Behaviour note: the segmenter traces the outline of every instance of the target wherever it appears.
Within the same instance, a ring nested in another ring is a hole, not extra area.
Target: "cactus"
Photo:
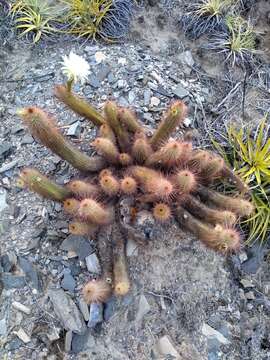
[[[125,253],[125,238],[121,232],[119,218],[119,206],[122,196],[129,196],[135,205],[133,211],[135,219],[137,208],[151,209],[156,222],[167,223],[174,217],[182,228],[192,232],[208,247],[224,254],[239,250],[241,243],[241,236],[234,228],[237,218],[250,216],[253,210],[252,204],[240,196],[234,197],[224,195],[208,188],[209,184],[213,187],[213,180],[229,179],[241,192],[247,188],[242,180],[230,169],[224,165],[223,159],[210,152],[192,148],[191,142],[168,139],[182,122],[187,112],[184,102],[177,101],[170,106],[152,137],[148,136],[134,114],[128,109],[119,108],[114,102],[107,102],[104,109],[105,117],[99,114],[82,100],[72,93],[68,94],[65,87],[59,85],[56,89],[57,96],[79,114],[86,116],[100,127],[98,137],[91,143],[100,155],[90,157],[82,153],[66,140],[57,129],[53,120],[43,111],[35,107],[26,108],[19,112],[30,132],[52,151],[83,172],[95,172],[90,178],[74,179],[65,186],[57,185],[34,169],[24,169],[20,176],[20,184],[47,198],[62,202],[64,210],[71,219],[69,230],[71,234],[87,236],[96,234],[98,239],[97,245],[104,273],[96,280],[89,281],[83,289],[83,295],[87,303],[108,301],[113,289],[116,295],[125,295],[129,290],[130,284]]]
[[[101,114],[83,99],[79,97],[70,91],[69,91],[67,87],[62,85],[57,85],[54,90],[55,95],[59,100],[65,104],[75,112],[80,115],[86,118],[95,124],[95,125],[100,126],[105,123],[105,121]]]
[[[99,183],[101,187],[101,188],[105,194],[110,196],[114,196],[119,192],[120,186],[119,182],[114,176],[110,175],[105,175],[100,178]]]
[[[110,208],[106,208],[94,199],[86,198],[80,202],[78,213],[79,217],[86,220],[86,221],[90,221],[92,223],[100,225],[104,225],[109,224],[113,222],[113,210]]]
[[[153,211],[153,215],[156,220],[162,222],[167,222],[171,217],[171,211],[170,207],[166,204],[162,203],[158,203],[154,206]]]
[[[151,156],[153,152],[152,148],[145,134],[141,132],[135,133],[135,137],[134,142],[132,146],[132,156],[137,163],[142,165]]]
[[[96,138],[91,144],[105,159],[114,164],[120,163],[119,162],[119,152],[115,144],[110,140],[106,138]]]
[[[125,249],[125,241],[123,236],[119,230],[119,225],[113,232],[114,243],[113,241],[113,264],[114,286],[114,291],[115,295],[122,296],[126,295],[130,288],[130,284],[128,272],[127,267],[127,263]]]
[[[166,142],[175,130],[183,121],[187,113],[187,109],[185,104],[181,101],[176,101],[170,106],[158,128],[153,135],[150,142],[153,148],[156,149]]]
[[[26,168],[21,171],[20,175],[21,185],[22,187],[26,187],[30,190],[33,191],[46,198],[57,201],[63,201],[71,195],[71,193],[68,189],[63,186],[57,184],[49,179],[38,171],[34,169],[30,168]]]
[[[122,193],[124,194],[131,195],[136,193],[137,189],[137,184],[136,180],[131,177],[127,176],[121,180],[120,187]]]
[[[41,143],[47,147],[63,159],[70,163],[75,168],[84,172],[93,172],[101,170],[104,166],[104,159],[100,157],[90,157],[78,150],[60,134],[53,120],[42,110],[36,107],[30,107],[17,111],[18,115],[21,116],[24,122],[27,126],[34,137],[39,139]]]

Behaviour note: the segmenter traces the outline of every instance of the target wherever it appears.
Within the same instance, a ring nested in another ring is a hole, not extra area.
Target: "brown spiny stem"
[[[120,108],[118,111],[118,117],[120,121],[127,129],[129,131],[133,133],[139,132],[143,132],[143,129],[141,125],[140,125],[136,116],[132,111],[126,108]]]
[[[105,121],[105,120],[101,114],[85,100],[80,97],[67,89],[67,87],[63,85],[56,85],[54,91],[55,95],[59,100],[65,104],[71,109],[78,114],[86,118],[96,125],[99,126],[106,122]]]
[[[98,233],[97,240],[97,245],[99,257],[101,263],[102,273],[102,277],[106,282],[112,286],[113,284],[113,246],[112,242],[113,230],[113,226],[111,225],[106,227],[101,228],[100,232]]]
[[[65,187],[57,184],[43,175],[37,170],[32,168],[24,168],[20,173],[20,180],[24,183],[22,184],[30,190],[37,193],[45,198],[57,201],[63,201],[71,195],[71,191]]]
[[[106,138],[101,138],[99,137],[95,139],[91,144],[106,160],[113,163],[114,164],[118,164],[119,162],[119,155],[120,155],[117,147],[112,141]]]
[[[148,158],[152,155],[153,151],[145,134],[141,132],[135,134],[135,137],[134,142],[132,146],[132,155],[135,161],[139,164],[143,165]]]
[[[110,224],[113,222],[114,216],[114,212],[113,208],[107,206],[107,207],[104,206],[100,203],[95,200],[90,198],[86,198],[80,202],[80,205],[78,211],[78,215],[83,219],[92,223],[100,225],[105,225]]]
[[[99,137],[108,139],[114,144],[116,144],[116,138],[114,133],[110,126],[107,124],[102,124],[99,129]]]
[[[69,225],[69,231],[71,234],[85,236],[90,235],[94,235],[98,229],[98,225],[94,224],[77,221],[72,221]]]
[[[186,116],[187,112],[187,108],[185,104],[181,101],[175,101],[169,108],[164,117],[158,128],[154,133],[151,139],[150,143],[154,149],[158,149],[161,145],[165,143],[180,124],[182,123]]]
[[[126,130],[124,129],[119,120],[118,115],[119,108],[118,107],[114,102],[110,101],[108,101],[105,105],[104,109],[106,117],[106,121],[110,127],[111,127],[115,134],[117,138],[117,140],[121,150],[124,152],[128,150],[130,146],[129,137],[129,136]]]
[[[208,247],[214,250],[225,254],[239,250],[241,245],[240,236],[236,230],[229,228],[224,228],[220,225],[213,227],[208,225],[193,217],[190,213],[180,206],[178,206],[176,210],[176,217],[179,224],[196,236],[200,240]]]
[[[224,164],[224,166],[221,172],[222,176],[231,180],[231,181],[236,187],[240,192],[240,193],[244,194],[248,192],[249,191],[249,187],[248,186],[238,175],[234,173],[234,171]]]
[[[203,199],[212,203],[218,207],[222,209],[228,210],[231,211],[240,216],[247,217],[251,215],[254,209],[252,203],[239,197],[231,197],[218,193],[217,191],[211,190],[201,185],[199,185],[196,189],[198,193]]]
[[[186,195],[183,203],[183,207],[187,209],[191,214],[202,221],[213,225],[220,224],[226,226],[233,226],[237,220],[237,216],[233,213],[231,211],[214,209],[207,206],[201,202],[191,195]]]
[[[73,167],[85,172],[93,172],[101,170],[104,166],[105,162],[103,158],[97,156],[93,157],[90,157],[80,151],[64,138],[62,134],[58,130],[52,118],[51,118],[42,110],[36,107],[29,107],[18,111],[18,115],[21,116],[24,122],[27,126],[34,137],[40,140],[41,143],[63,159],[70,163]]]
[[[79,180],[73,180],[67,184],[67,188],[76,196],[79,198],[97,197],[100,193],[100,190],[98,186],[85,181]]]
[[[125,248],[125,241],[124,237],[119,228],[119,224],[115,224],[113,234],[113,263],[114,285],[114,291],[115,295],[122,296],[126,295],[130,288],[130,282],[127,268],[127,264]]]

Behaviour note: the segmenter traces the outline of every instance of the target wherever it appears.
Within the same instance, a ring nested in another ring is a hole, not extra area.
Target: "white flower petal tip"
[[[79,81],[83,84],[86,80],[89,75],[90,71],[90,69],[89,65],[86,60],[82,57],[78,55],[77,55],[71,51],[69,55],[67,56],[63,56],[62,69],[63,74],[67,76],[68,80],[73,80],[75,83]]]
[[[99,51],[97,52],[96,52],[94,57],[95,57],[96,64],[97,62],[98,64],[104,61],[105,61],[106,57],[107,56],[103,53]]]

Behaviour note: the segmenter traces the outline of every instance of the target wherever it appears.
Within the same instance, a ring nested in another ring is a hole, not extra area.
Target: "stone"
[[[108,76],[108,82],[111,84],[115,83],[117,79],[116,78],[113,74],[114,73],[110,73]]]
[[[18,124],[14,126],[11,128],[11,134],[14,135],[16,134],[24,131],[24,126],[20,124]]]
[[[12,304],[11,304],[13,308],[24,313],[28,315],[31,313],[31,309],[28,307],[16,301],[13,301]]]
[[[183,120],[183,123],[185,127],[189,127],[192,123],[192,122],[191,118],[187,117]]]
[[[150,91],[152,90],[146,89],[144,92],[144,105],[147,106],[149,105],[152,92]]]
[[[13,351],[18,349],[22,347],[23,343],[17,336],[16,338],[15,338],[10,341],[9,342],[7,346],[7,347],[9,351]]]
[[[118,89],[122,89],[127,86],[127,81],[123,79],[119,79],[121,80],[118,80],[117,85]]]
[[[5,141],[0,144],[0,159],[1,159],[5,160],[4,159],[9,156],[12,150],[12,144],[8,142]]]
[[[7,332],[7,328],[6,319],[4,318],[0,320],[0,336],[6,336]]]
[[[6,290],[10,289],[19,288],[23,288],[26,284],[26,280],[24,276],[17,275],[13,275],[9,273],[3,273],[1,276],[1,281],[2,279],[3,286]]]
[[[94,328],[99,324],[103,322],[103,304],[101,303],[91,303],[90,307],[90,311],[89,320],[87,325],[88,327],[93,329]]]
[[[31,338],[29,336],[25,331],[25,330],[21,328],[17,331],[14,331],[14,334],[17,335],[18,338],[23,341],[23,343],[27,344],[27,343],[31,342]]]
[[[21,144],[23,145],[32,144],[34,141],[34,139],[31,135],[27,134],[21,139]]]
[[[101,82],[100,83],[107,77],[111,70],[111,69],[108,65],[104,64],[101,64],[99,67],[99,68],[96,74],[97,79]]]
[[[130,92],[129,90],[128,96],[128,100],[129,104],[133,104],[134,100],[135,102],[136,96],[136,95],[134,91],[132,89]]]
[[[86,326],[83,318],[77,307],[71,297],[65,293],[62,289],[51,289],[48,291],[48,295],[53,305],[55,313],[61,322],[63,326],[66,330],[70,330],[78,334],[84,334],[86,330]]]
[[[188,96],[189,96],[189,92],[180,84],[179,84],[172,90],[174,91],[172,91],[175,96],[181,99],[183,99]]]
[[[79,138],[81,131],[81,125],[80,121],[78,121],[74,123],[70,126],[69,127],[67,133],[68,136],[76,137]]]
[[[199,352],[188,340],[185,340],[181,342],[181,343],[178,347],[178,351],[180,355],[180,359],[183,360],[201,360],[201,356]]]
[[[79,301],[79,308],[83,316],[85,321],[88,321],[89,319],[89,308],[88,303],[87,305],[83,298],[80,298]]]
[[[94,250],[89,241],[85,237],[81,236],[74,235],[70,235],[66,237],[66,238],[62,243],[60,247],[63,250],[69,251],[73,251],[78,255],[79,259],[79,260],[83,260],[94,251]]]
[[[247,253],[248,259],[244,262],[241,265],[242,270],[246,273],[251,274],[256,274],[262,263],[264,259],[264,256],[267,251],[266,246],[262,245],[258,242],[255,242],[251,247],[247,248]]]
[[[159,339],[155,347],[155,349],[158,353],[158,354],[163,356],[166,357],[171,356],[174,360],[175,358],[179,360],[180,360],[180,358],[179,354],[172,343],[169,337],[165,335]]]
[[[116,310],[117,306],[117,300],[115,296],[111,296],[109,300],[104,304],[104,309],[103,316],[105,321],[108,321],[114,314]]]
[[[240,280],[240,282],[244,288],[251,288],[255,286],[249,279],[244,279],[244,278]]]
[[[205,322],[202,327],[202,334],[206,336],[209,339],[213,339],[217,340],[220,344],[225,345],[227,345],[231,342],[226,338],[219,332],[207,324]]]
[[[14,160],[8,163],[1,166],[0,169],[0,173],[3,173],[7,171],[12,169],[13,168],[18,164],[19,160],[17,159],[15,160]]]
[[[75,354],[79,353],[83,351],[90,350],[94,350],[96,346],[95,339],[92,333],[92,329],[88,329],[86,333],[84,335],[80,335],[74,334],[73,336],[71,350],[72,348],[72,353],[76,353]]]
[[[59,328],[54,327],[53,326],[52,331],[53,332],[47,333],[47,336],[51,343],[52,342],[58,340],[60,338],[60,334],[62,330],[63,329]]]
[[[246,293],[245,292],[245,296],[247,300],[255,300],[256,298],[255,294],[253,293],[255,292],[250,291]]]
[[[65,338],[65,352],[67,352],[67,353],[71,351],[71,347],[73,334],[72,331],[67,331]]]
[[[17,262],[17,258],[15,253],[11,251],[6,254],[2,255],[0,258],[0,263],[2,267],[4,272],[11,272],[11,271],[16,264]]]
[[[106,56],[103,52],[99,51],[97,51],[94,56],[95,60],[97,64],[104,62],[106,60]]]
[[[151,308],[145,296],[143,295],[141,295],[139,299],[138,310],[136,316],[136,322],[140,322],[143,318],[151,309]]]
[[[75,280],[71,274],[66,272],[65,271],[64,276],[61,282],[61,287],[65,290],[72,292],[74,292],[76,284]]]
[[[126,253],[127,257],[136,256],[138,256],[138,244],[133,240],[134,239],[128,238],[126,246]]]
[[[19,265],[25,274],[26,278],[26,280],[32,283],[34,288],[38,290],[42,289],[41,288],[41,286],[38,274],[33,264],[23,257],[19,257],[18,259],[19,261]]]
[[[152,97],[150,100],[150,105],[151,107],[155,107],[159,106],[160,102],[160,99],[156,97]]]
[[[6,199],[7,201],[7,192],[4,188],[0,188],[0,213],[9,207],[8,206]]]
[[[92,87],[97,89],[98,88],[100,87],[101,83],[99,79],[93,74],[88,78],[88,81],[87,81]]]
[[[245,251],[240,251],[242,252],[238,254],[239,259],[242,264],[244,262],[248,259],[247,254]]]
[[[86,266],[87,268],[90,273],[100,274],[101,272],[101,268],[99,260],[96,254],[94,253],[93,253],[89,255],[85,258]]]
[[[193,66],[195,62],[194,61],[191,51],[187,50],[179,54],[178,58],[180,61],[184,66],[184,71],[186,74],[190,74]]]

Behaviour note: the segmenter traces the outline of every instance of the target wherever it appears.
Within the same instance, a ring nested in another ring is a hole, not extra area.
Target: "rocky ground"
[[[152,7],[138,15],[133,25],[130,38],[125,44],[106,45],[75,41],[63,41],[57,44],[42,43],[35,47],[16,41],[8,41],[0,50],[0,247],[0,357],[4,359],[72,359],[119,360],[123,359],[243,360],[247,359],[262,360],[270,359],[269,316],[270,309],[269,252],[268,243],[263,246],[256,245],[226,259],[204,248],[198,240],[181,231],[174,221],[163,228],[152,224],[149,245],[141,247],[129,239],[127,249],[132,288],[129,294],[122,299],[112,298],[104,307],[102,323],[91,314],[89,319],[89,310],[81,298],[81,286],[95,272],[99,272],[93,239],[76,239],[68,235],[68,222],[60,206],[16,187],[16,177],[21,168],[27,166],[36,167],[61,183],[66,183],[75,173],[68,165],[36,142],[23,127],[15,113],[17,108],[35,103],[55,115],[62,130],[73,142],[89,153],[89,142],[95,134],[95,129],[85,120],[76,116],[56,101],[53,95],[53,86],[64,81],[61,71],[61,57],[71,50],[85,57],[91,66],[92,73],[85,87],[74,88],[100,109],[107,99],[114,99],[120,104],[134,108],[144,123],[153,129],[165,106],[173,99],[181,98],[188,104],[190,111],[185,124],[186,128],[196,129],[198,146],[209,147],[209,133],[214,134],[221,141],[220,133],[225,123],[233,117],[241,122],[259,119],[270,105],[267,56],[255,71],[247,74],[239,69],[227,69],[216,53],[211,56],[201,50],[198,43],[189,41],[164,14],[160,8]],[[245,82],[245,103],[243,108],[243,94]]]

